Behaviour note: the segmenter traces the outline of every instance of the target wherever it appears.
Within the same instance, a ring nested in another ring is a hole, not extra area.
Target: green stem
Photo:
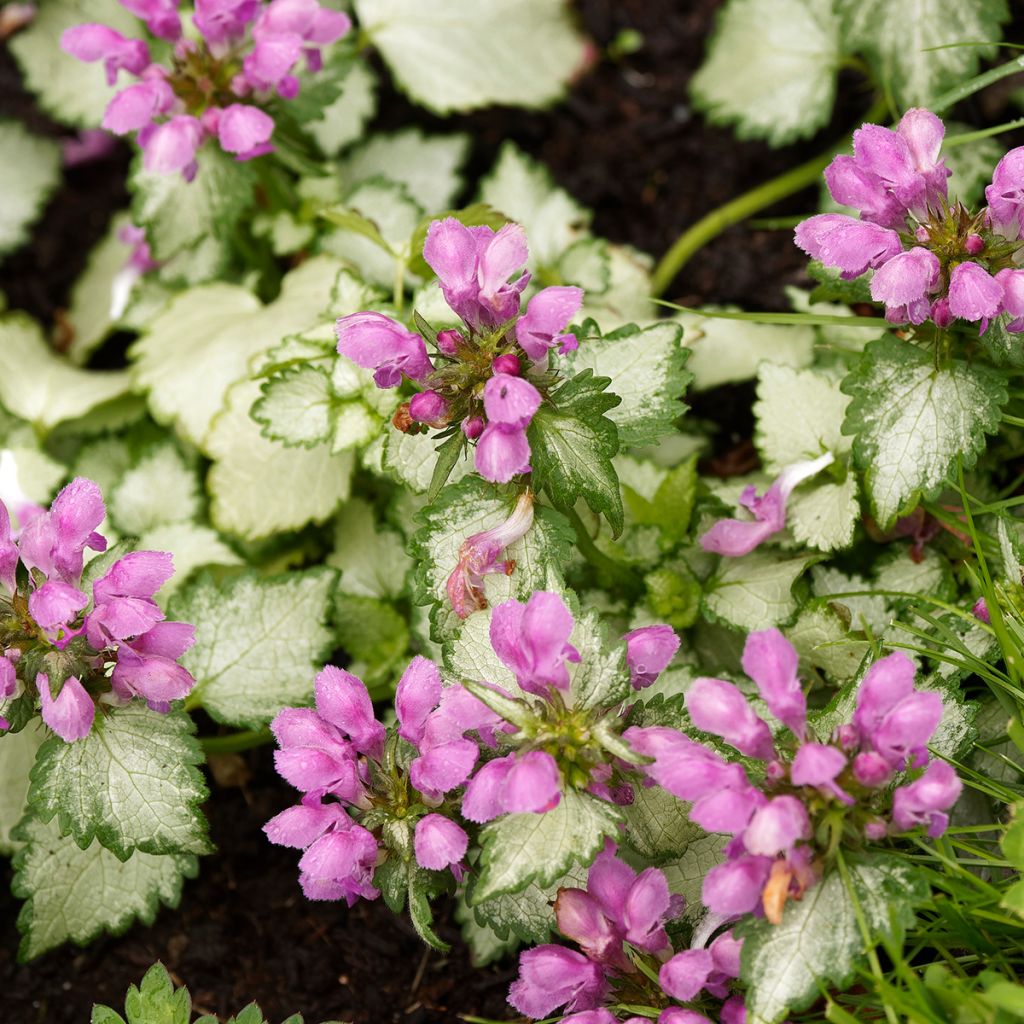
[[[204,737],[199,740],[205,755],[235,753],[264,745],[272,741],[273,737],[268,727],[259,729],[247,730],[220,736]]]
[[[577,545],[581,553],[596,570],[607,578],[606,582],[629,598],[636,599],[643,595],[645,588],[642,580],[632,569],[611,557],[597,547],[575,509],[562,507],[558,510],[568,519],[576,534]]]
[[[937,114],[941,114],[969,96],[1008,76],[1021,72],[1024,68],[1024,54],[1011,60],[1004,64],[983,73],[970,80],[955,87],[932,102],[930,109]]]
[[[653,274],[652,295],[661,296],[680,270],[697,251],[728,228],[748,218],[759,211],[815,183],[840,148],[846,143],[848,135],[825,151],[802,164],[732,200],[703,217],[684,232],[661,259]],[[874,121],[885,115],[886,105],[877,101],[865,116],[865,121]]]

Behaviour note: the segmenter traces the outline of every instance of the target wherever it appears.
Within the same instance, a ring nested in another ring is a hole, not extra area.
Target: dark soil
[[[202,860],[200,879],[187,884],[179,910],[162,910],[153,926],[98,941],[83,952],[65,947],[24,968],[15,964],[17,902],[7,893],[10,871],[5,867],[0,886],[0,984],[4,1019],[24,1024],[84,1023],[94,1000],[116,1005],[156,958],[192,990],[197,1007],[225,1016],[255,998],[273,1021],[300,1010],[310,1022],[333,1018],[360,1024],[447,1024],[462,1015],[510,1018],[504,999],[513,966],[474,971],[450,921],[440,931],[454,943],[450,957],[427,953],[409,925],[378,902],[353,907],[306,902],[297,885],[296,853],[268,845],[259,828],[295,796],[272,772],[270,752],[264,748],[234,762],[248,780],[243,786],[212,783],[213,794],[207,809],[220,852]],[[577,83],[566,102],[545,114],[499,109],[439,122],[392,92],[383,96],[379,125],[388,129],[413,122],[435,130],[466,129],[476,141],[470,173],[486,171],[504,139],[512,139],[550,166],[558,182],[594,211],[596,232],[659,256],[687,226],[717,205],[804,160],[854,123],[867,105],[856,79],[843,79],[835,121],[819,138],[783,151],[736,141],[728,131],[709,128],[688,106],[687,80],[700,61],[718,0],[578,0],[582,21],[602,52],[622,29],[635,29],[644,36],[641,50],[619,62],[606,59]],[[108,160],[67,171],[63,188],[50,204],[28,245],[0,265],[0,287],[13,307],[25,309],[52,328],[91,247],[103,235],[110,214],[127,201],[123,181],[129,153],[123,146]],[[784,309],[783,285],[803,281],[804,260],[783,231],[754,230],[743,224],[709,244],[679,275],[668,296],[687,304],[736,302],[749,308]],[[727,445],[750,436],[750,389],[733,388],[696,397],[695,412],[726,426]],[[21,88],[13,61],[0,44],[0,116],[17,116],[42,133],[58,137],[61,130],[38,112]],[[794,196],[765,214],[784,217],[813,209],[814,195]],[[960,118],[986,124],[1009,118],[1003,110],[960,111]]]

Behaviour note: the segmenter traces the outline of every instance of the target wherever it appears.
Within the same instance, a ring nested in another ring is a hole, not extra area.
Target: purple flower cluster
[[[416,656],[403,674],[396,693],[398,728],[390,736],[376,718],[365,684],[347,671],[327,665],[315,682],[316,708],[284,708],[271,725],[280,748],[274,757],[278,773],[305,794],[300,804],[277,815],[264,828],[270,841],[303,850],[299,880],[308,899],[345,900],[351,905],[358,898],[375,899],[380,891],[372,884],[375,867],[388,856],[387,825],[414,821],[413,848],[418,865],[429,870],[450,869],[459,878],[469,837],[453,819],[454,808],[445,798],[465,782],[479,757],[479,744],[465,735],[473,731],[484,745],[494,745],[494,730],[501,725],[497,716],[458,685],[442,688],[439,672],[432,662]],[[413,746],[413,756],[406,770],[397,769],[396,749],[400,739]]]
[[[945,129],[939,117],[923,109],[908,109],[895,130],[867,123],[854,133],[853,155],[838,155],[824,172],[829,191],[836,202],[859,210],[860,219],[838,214],[823,214],[807,219],[796,228],[796,244],[848,280],[874,269],[870,285],[872,299],[885,304],[887,320],[899,324],[920,324],[930,319],[940,329],[958,319],[980,324],[982,333],[994,317],[1009,314],[1008,331],[1024,331],[1024,274],[1015,261],[1021,238],[1024,203],[1024,147],[1012,150],[999,161],[986,194],[989,206],[976,214],[946,197],[949,172],[939,154]]]
[[[270,151],[274,120],[261,106],[274,96],[293,99],[300,89],[295,72],[303,58],[311,72],[322,66],[321,48],[343,37],[352,26],[347,14],[323,8],[314,0],[196,0],[193,21],[200,37],[198,41],[184,36],[177,0],[121,0],[122,5],[145,22],[150,32],[174,45],[170,67],[152,61],[146,41],[126,38],[108,26],[91,22],[66,30],[61,41],[62,49],[82,61],[104,63],[108,82],[114,86],[122,69],[139,80],[116,94],[106,109],[102,127],[120,136],[137,132],[147,170],[163,173],[181,172],[190,180],[196,169],[196,151],[207,138],[216,137],[222,149],[245,161]]]
[[[764,762],[764,779],[755,786],[744,768],[671,728],[629,728],[624,735],[634,749],[654,759],[646,768],[649,778],[683,800],[692,801],[690,818],[708,832],[732,835],[724,862],[711,870],[704,880],[703,899],[711,912],[730,918],[757,911],[777,924],[788,897],[798,897],[820,877],[825,852],[816,845],[825,832],[830,849],[843,838],[854,845],[923,826],[932,838],[941,835],[949,821],[946,813],[960,795],[961,781],[945,761],[929,762],[927,744],[943,715],[939,694],[914,690],[914,664],[899,651],[872,664],[859,688],[852,722],[839,726],[827,744],[808,737],[806,699],[799,681],[797,652],[776,629],[749,635],[742,663],[771,714],[790,734],[778,739],[733,682],[708,678],[695,679],[685,698],[693,726],[723,739],[745,757]],[[911,782],[902,779],[893,791],[891,784],[902,771],[917,775]]]
[[[423,389],[396,412],[395,425],[408,431],[415,423],[442,430],[457,422],[466,438],[475,443],[475,467],[489,481],[504,483],[532,469],[526,430],[545,397],[545,383],[539,378],[546,370],[551,349],[564,353],[577,348],[577,340],[565,330],[582,305],[581,288],[551,285],[533,296],[520,316],[521,296],[531,276],[524,271],[529,253],[523,227],[509,223],[496,232],[485,226],[467,227],[452,217],[431,223],[422,255],[436,274],[445,299],[462,320],[464,328],[441,330],[432,341],[437,352],[432,360],[423,338],[382,313],[364,312],[344,317],[337,321],[338,352],[373,372],[379,388],[397,387],[405,377]]]
[[[106,515],[98,485],[77,477],[58,494],[48,511],[29,505],[17,509],[24,525],[15,533],[6,507],[0,502],[0,604],[4,605],[0,663],[0,701],[17,698],[25,686],[38,690],[43,721],[67,743],[87,736],[95,718],[95,697],[123,704],[139,696],[155,711],[167,712],[171,701],[185,697],[194,685],[194,678],[176,661],[195,642],[193,625],[167,621],[153,597],[174,572],[170,554],[136,550],[118,559],[89,587],[82,582],[85,549],[103,552],[107,541],[95,531]],[[0,729],[9,729],[9,722],[0,717]]]
[[[518,976],[509,989],[509,1004],[529,1018],[541,1019],[564,1007],[571,1014],[562,1019],[577,1024],[615,1024],[619,1020],[604,1004],[611,1002],[647,1002],[663,1007],[669,998],[691,1004],[704,993],[726,1002],[718,1008],[725,1024],[742,1024],[746,1014],[741,998],[729,995],[730,983],[739,976],[741,942],[725,931],[706,948],[693,948],[674,954],[664,925],[682,913],[683,899],[670,893],[665,874],[653,867],[638,873],[615,856],[615,846],[609,841],[589,869],[586,889],[560,888],[555,904],[555,917],[559,933],[576,943],[582,952],[554,944],[545,944],[521,953]],[[697,1010],[676,1005],[664,1007],[657,1019],[659,1024],[710,1024],[708,1017]],[[641,973],[632,957],[649,959],[649,971]],[[630,1017],[625,1024],[639,1024],[649,1017]],[[658,987],[648,979],[657,970]]]

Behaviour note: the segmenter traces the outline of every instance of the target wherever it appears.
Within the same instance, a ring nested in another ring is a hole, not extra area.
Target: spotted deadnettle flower
[[[341,669],[327,665],[315,681],[316,708],[285,708],[270,726],[279,745],[274,761],[279,774],[304,794],[300,803],[271,819],[263,829],[272,842],[301,849],[300,882],[309,899],[375,899],[380,892],[372,883],[375,866],[392,854],[396,829],[402,832],[420,867],[461,877],[469,836],[453,818],[454,805],[448,795],[465,783],[478,759],[480,745],[494,744],[494,729],[502,725],[497,716],[458,685],[443,687],[437,667],[425,658],[415,657],[402,676],[396,694],[397,728],[389,732],[376,720],[368,692],[360,679]],[[401,741],[415,748],[411,760],[398,756]]]
[[[423,252],[449,305],[463,321],[463,328],[439,331],[430,341],[437,355],[430,357],[423,337],[380,313],[360,312],[337,321],[338,351],[373,373],[378,387],[396,387],[404,377],[421,387],[421,392],[399,407],[393,422],[398,429],[414,432],[427,427],[454,433],[457,428],[475,447],[475,468],[485,479],[503,484],[531,471],[527,427],[558,379],[548,364],[551,350],[565,353],[577,347],[576,338],[566,330],[583,303],[580,288],[553,285],[535,294],[521,313],[521,298],[530,278],[524,269],[529,254],[524,230],[518,224],[507,224],[497,232],[485,226],[468,227],[451,217],[430,224]]]
[[[890,833],[924,826],[932,838],[941,835],[949,821],[946,813],[958,797],[962,783],[945,762],[928,763],[927,745],[943,713],[938,693],[914,689],[914,664],[899,651],[872,664],[859,687],[853,721],[839,727],[826,743],[808,735],[805,695],[798,679],[798,653],[776,629],[749,635],[742,663],[771,713],[786,729],[775,736],[733,682],[700,677],[686,693],[686,705],[695,728],[722,738],[743,756],[765,762],[763,779],[755,784],[744,768],[672,728],[628,728],[623,735],[636,751],[654,760],[644,768],[650,779],[691,804],[690,818],[705,830],[734,836],[726,848],[726,860],[707,873],[702,896],[709,910],[728,919],[756,911],[778,924],[787,898],[797,898],[821,876],[827,856],[840,840],[855,846]],[[818,841],[827,831],[830,847],[822,850]]]
[[[521,953],[518,978],[510,986],[508,1001],[515,1009],[533,1019],[545,1018],[563,1007],[575,1013],[562,1019],[583,1024],[618,1024],[618,1019],[605,1005],[624,1001],[634,1004],[647,998],[652,1005],[663,1006],[670,999],[681,1003],[706,1002],[708,995],[718,1001],[729,997],[731,982],[739,976],[741,942],[725,931],[707,948],[692,948],[674,953],[664,926],[683,912],[683,898],[670,892],[666,876],[655,867],[638,873],[616,857],[615,845],[608,841],[589,869],[586,889],[561,888],[555,902],[556,925],[560,934],[578,945],[581,952],[549,943]],[[709,1019],[695,1009],[675,1005],[666,1007],[657,1018],[660,1024],[691,1024]],[[743,1002],[731,997],[734,1009]],[[644,960],[644,971],[637,966],[638,959]]]
[[[854,155],[837,155],[824,173],[832,198],[859,211],[860,219],[838,214],[822,214],[805,220],[795,229],[797,246],[850,279],[874,269],[870,285],[872,298],[886,306],[885,318],[894,323],[919,325],[929,320],[944,329],[957,319],[979,324],[982,333],[993,318],[1007,313],[1009,331],[1024,331],[1024,274],[1016,262],[1024,205],[1024,147],[1013,150],[1001,159],[986,190],[987,207],[976,213],[946,198],[949,172],[939,154],[945,129],[940,119],[924,109],[908,109],[895,130],[868,124],[854,133]]]
[[[6,506],[0,503],[0,604],[5,625],[0,632],[0,707],[24,692],[38,695],[43,722],[69,743],[87,736],[94,720],[96,696],[117,704],[140,697],[155,711],[167,712],[172,701],[186,697],[196,681],[177,661],[194,642],[194,628],[187,623],[167,622],[153,596],[173,574],[172,558],[167,552],[135,551],[115,560],[104,574],[87,586],[81,581],[86,549],[104,551],[107,541],[95,531],[106,515],[99,487],[88,479],[76,478],[59,493],[47,511],[24,503],[18,513],[25,525],[15,534]],[[6,719],[0,719],[0,729],[10,727]]]
[[[322,7],[314,0],[197,0],[193,20],[200,39],[185,38],[176,0],[122,0],[123,6],[144,21],[150,32],[174,45],[168,65],[152,62],[148,45],[142,40],[128,39],[106,25],[91,23],[69,28],[61,38],[62,49],[82,61],[104,63],[109,84],[114,85],[123,70],[139,79],[116,94],[105,111],[103,128],[122,136],[136,131],[146,169],[159,173],[181,172],[189,181],[197,171],[196,152],[207,139],[216,137],[222,149],[244,161],[272,151],[273,118],[262,108],[276,97],[287,100],[296,97],[300,83],[294,72],[303,57],[312,72],[322,66],[321,48],[341,38],[352,28],[348,15]]]

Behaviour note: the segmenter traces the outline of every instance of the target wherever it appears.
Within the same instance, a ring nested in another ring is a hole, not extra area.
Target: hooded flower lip
[[[632,687],[637,690],[650,686],[668,665],[679,649],[680,641],[674,630],[668,625],[654,625],[635,629],[624,636],[627,647],[626,660],[630,673]]]
[[[699,539],[703,550],[731,557],[739,557],[750,553],[766,540],[785,528],[786,504],[791,493],[801,482],[812,477],[835,461],[830,451],[816,459],[793,464],[785,468],[763,495],[757,495],[755,486],[748,486],[740,496],[739,503],[753,514],[753,520],[727,519],[719,520]]]
[[[407,330],[391,318],[375,312],[361,312],[342,317],[337,322],[338,352],[362,367],[374,371],[374,379],[378,387],[391,388],[400,385],[403,375],[414,381],[422,380],[433,368],[422,339],[419,335]]]
[[[550,349],[557,347],[563,354],[578,347],[575,336],[564,332],[568,325],[580,310],[583,300],[583,290],[577,287],[561,286],[550,286],[541,290],[529,300],[526,311],[516,324],[515,331],[517,342],[531,360],[536,361],[543,359]]]
[[[73,676],[66,679],[56,698],[52,695],[48,674],[41,673],[35,678],[41,702],[41,716],[45,724],[66,743],[76,742],[89,734],[95,715],[95,706],[79,679]]]
[[[874,224],[865,223],[841,214],[823,214],[814,216],[800,223],[795,230],[795,243],[813,258],[818,259],[827,266],[840,268],[844,280],[858,277],[869,269],[879,267],[902,251],[902,243],[897,232]]]
[[[508,1001],[514,1008],[528,1017],[538,1020],[547,1016],[560,1007],[568,1011],[595,1009],[603,1003],[610,987],[601,967],[579,952],[554,945],[542,945],[526,951],[520,955],[518,979],[510,986]]]

